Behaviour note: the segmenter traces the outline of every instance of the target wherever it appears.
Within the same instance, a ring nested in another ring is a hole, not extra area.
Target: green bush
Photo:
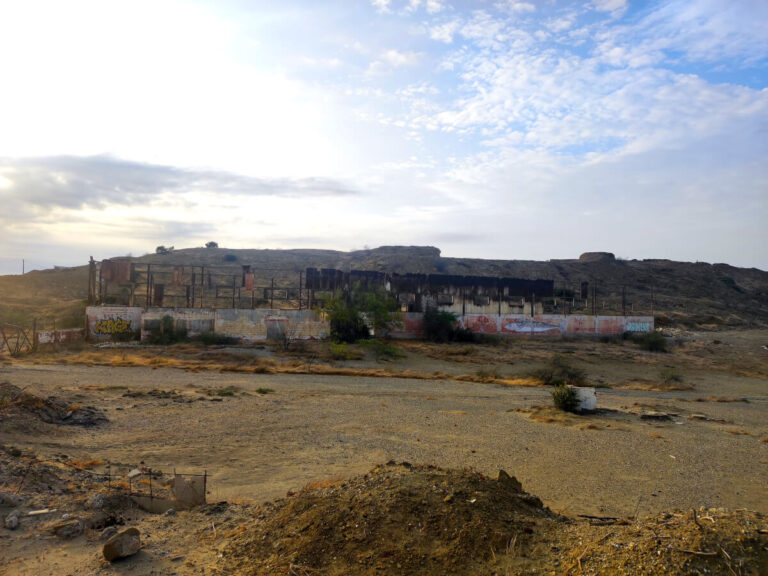
[[[345,361],[348,360],[356,360],[361,358],[363,354],[359,350],[351,349],[345,342],[335,343],[333,341],[330,345],[330,355],[333,360]]]
[[[393,360],[403,357],[403,353],[400,349],[388,342],[378,339],[371,339],[360,342],[359,345],[371,351],[377,361],[384,360]]]
[[[424,314],[423,323],[423,336],[425,340],[441,343],[455,340],[457,333],[456,323],[457,321],[457,316],[450,312],[442,310],[432,306],[428,306]]]
[[[668,352],[667,341],[661,332],[655,331],[650,332],[633,336],[633,342],[643,349],[652,352]]]
[[[326,307],[329,316],[330,332],[332,339],[338,342],[345,342],[352,343],[358,340],[370,338],[370,327],[378,334],[384,333],[400,323],[397,300],[382,290],[362,290],[357,286],[354,290],[339,297],[334,297],[327,302]]]
[[[565,385],[559,385],[553,390],[552,395],[554,406],[562,411],[574,413],[577,411],[578,406],[578,402],[575,391],[571,388]]]
[[[548,365],[534,370],[530,372],[530,376],[539,380],[545,385],[559,386],[568,385],[580,386],[587,383],[586,373],[582,369],[571,366],[566,359],[561,356],[555,356]]]

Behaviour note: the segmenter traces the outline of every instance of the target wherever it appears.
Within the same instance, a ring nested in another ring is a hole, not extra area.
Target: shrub
[[[213,241],[210,241],[205,244],[205,248],[212,249],[218,248],[219,247],[217,242]]]
[[[370,350],[377,361],[384,360],[393,360],[403,357],[403,354],[399,348],[385,341],[377,339],[371,339],[360,342],[360,345]]]
[[[436,307],[428,306],[424,314],[423,323],[423,335],[425,340],[439,343],[451,341],[455,340],[457,331],[456,326],[457,316],[451,312],[440,310]]]
[[[369,325],[377,333],[385,333],[400,322],[397,301],[391,296],[382,290],[362,290],[358,288],[337,298],[333,298],[328,301],[327,306],[330,323],[330,331],[332,339],[338,342],[347,342],[351,343],[361,339],[368,339],[371,335]]]
[[[336,343],[330,343],[330,355],[333,360],[339,360],[339,361],[360,359],[362,357],[362,353],[358,350],[354,350],[349,348],[345,342]]]
[[[661,333],[657,331],[656,331],[633,336],[633,342],[643,349],[652,352],[666,352],[668,351],[666,338]]]
[[[214,345],[221,345],[238,344],[239,338],[218,334],[211,331],[201,333],[192,339],[198,341],[207,346]]]
[[[670,367],[666,367],[660,371],[660,377],[664,385],[670,386],[670,385],[682,383],[683,377],[681,373],[674,368]]]
[[[573,385],[577,386],[585,384],[587,381],[586,374],[582,369],[571,366],[566,359],[561,356],[555,356],[548,365],[531,371],[530,376],[539,380],[545,385],[561,386],[566,385]]]
[[[482,367],[476,371],[476,375],[480,378],[485,381],[490,381],[500,379],[503,377],[498,367],[491,367],[493,368],[486,367]]]
[[[554,406],[562,411],[574,413],[577,411],[578,403],[575,390],[565,385],[559,385],[553,390],[552,395]]]

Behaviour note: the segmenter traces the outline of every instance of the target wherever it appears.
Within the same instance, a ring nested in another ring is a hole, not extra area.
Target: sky
[[[576,258],[586,251],[609,251],[624,259],[663,258],[768,268],[768,0],[590,0],[584,1],[538,0],[130,0],[0,0],[0,274],[27,269],[86,264],[87,260],[154,252],[156,246],[195,247],[213,241],[226,248],[318,248],[350,250],[387,245],[433,245],[445,256],[514,259]]]

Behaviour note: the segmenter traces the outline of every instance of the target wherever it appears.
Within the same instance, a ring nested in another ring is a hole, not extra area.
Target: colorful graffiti
[[[625,331],[630,332],[651,332],[651,326],[650,322],[630,321],[626,323]]]
[[[559,333],[560,329],[559,325],[552,324],[544,322],[536,321],[517,320],[503,324],[503,331],[513,333],[544,333],[555,332]]]
[[[132,321],[117,317],[115,318],[107,318],[99,320],[94,327],[94,332],[97,334],[125,334],[131,332],[131,327]]]

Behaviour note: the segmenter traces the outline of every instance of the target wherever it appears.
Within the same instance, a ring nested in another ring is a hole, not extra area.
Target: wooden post
[[[272,278],[271,281],[270,300],[270,309],[274,309],[273,303],[274,293],[274,278]]]
[[[234,309],[235,308],[235,304],[236,284],[236,276],[233,276],[232,281],[232,288],[233,292],[232,297],[232,308]]]
[[[37,318],[33,318],[33,332],[32,351],[36,351],[38,347],[38,343],[37,322]]]
[[[150,288],[151,268],[151,264],[147,264],[147,279],[146,294],[145,309],[150,308]]]
[[[302,303],[301,299],[302,295],[302,277],[303,273],[304,272],[300,271],[299,276],[298,298],[298,309],[301,310],[302,308]]]

